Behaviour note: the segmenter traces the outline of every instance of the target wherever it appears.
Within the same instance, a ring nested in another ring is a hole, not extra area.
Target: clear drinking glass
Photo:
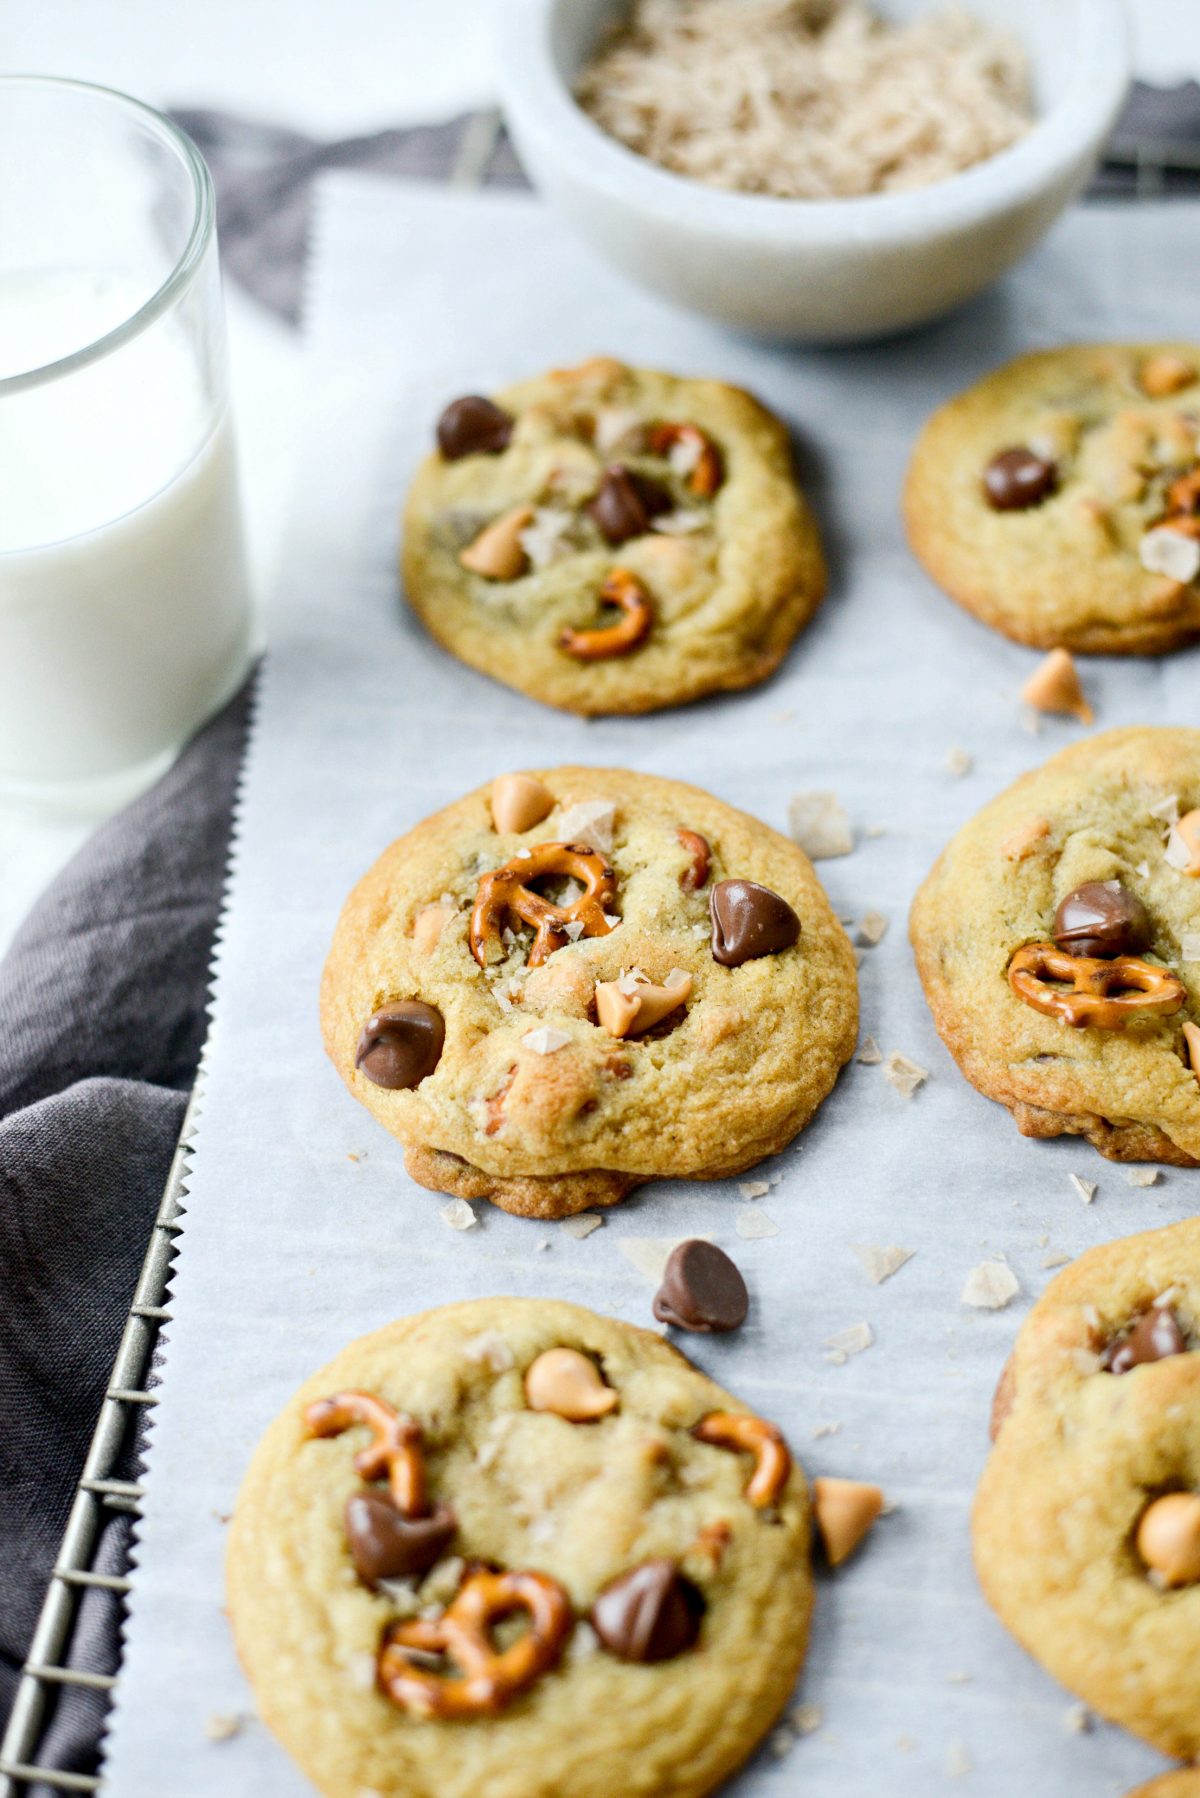
[[[166,118],[124,95],[69,80],[0,76],[0,793],[103,807],[147,784],[197,725],[236,689],[249,665],[253,632],[228,397],[227,360],[210,176],[196,148]]]

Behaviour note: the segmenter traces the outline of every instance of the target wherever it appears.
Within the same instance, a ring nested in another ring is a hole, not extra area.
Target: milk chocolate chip
[[[778,952],[791,946],[798,940],[801,930],[800,920],[787,902],[772,890],[749,880],[732,879],[718,882],[711,892],[710,909],[712,921],[712,955],[720,965],[736,967],[747,961]]]
[[[733,1331],[744,1322],[749,1305],[745,1282],[737,1266],[719,1247],[699,1238],[678,1243],[667,1260],[659,1289],[653,1301],[653,1313],[659,1321],[698,1333]]]
[[[504,451],[511,438],[514,421],[510,415],[484,396],[466,395],[453,401],[445,408],[438,421],[436,434],[439,450],[446,460],[456,460],[475,453],[495,454]]]
[[[456,1520],[451,1508],[440,1504],[429,1517],[407,1518],[384,1492],[363,1491],[350,1496],[344,1509],[344,1529],[356,1571],[363,1583],[373,1588],[381,1579],[404,1578],[429,1570],[441,1557],[456,1533]]]
[[[671,509],[671,497],[663,488],[649,478],[614,463],[606,469],[598,493],[586,510],[610,545],[618,545],[647,531],[653,518]]]
[[[596,1599],[589,1618],[605,1649],[622,1660],[645,1663],[670,1659],[687,1649],[696,1641],[705,1604],[699,1590],[681,1573],[673,1560],[665,1558],[647,1561],[603,1587]]]
[[[1136,1366],[1153,1362],[1187,1352],[1187,1341],[1171,1307],[1153,1307],[1138,1319],[1128,1333],[1109,1344],[1102,1362],[1108,1372],[1119,1375],[1126,1373]]]
[[[1057,908],[1054,924],[1054,941],[1061,949],[1087,957],[1108,959],[1126,955],[1140,955],[1151,943],[1152,931],[1148,914],[1141,900],[1117,880],[1084,883],[1065,896]]]
[[[1000,452],[987,466],[983,479],[986,501],[994,509],[1000,511],[1029,509],[1040,504],[1056,490],[1058,481],[1057,466],[1024,446]]]
[[[440,1059],[445,1037],[444,1019],[439,1011],[421,1001],[405,1000],[383,1007],[369,1019],[361,1032],[356,1051],[355,1066],[374,1084],[387,1089],[413,1088],[432,1073]]]

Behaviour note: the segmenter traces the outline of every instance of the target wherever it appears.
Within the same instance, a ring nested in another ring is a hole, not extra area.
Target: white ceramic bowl
[[[1022,141],[965,173],[917,191],[847,200],[805,201],[721,192],[666,171],[631,152],[596,126],[571,97],[575,77],[602,33],[625,9],[625,0],[502,0],[498,10],[500,79],[507,117],[519,154],[537,187],[599,252],[632,280],[687,308],[740,330],[783,339],[834,342],[879,335],[928,320],[980,291],[1037,242],[1089,176],[1122,102],[1130,70],[1124,0],[967,0],[976,14],[1017,31],[1031,56],[1038,118]],[[900,20],[926,10],[939,0],[882,0],[881,11]]]

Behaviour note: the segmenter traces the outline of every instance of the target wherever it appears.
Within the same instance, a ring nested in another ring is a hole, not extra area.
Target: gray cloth
[[[101,829],[40,902],[0,966],[0,1412],[0,1715],[8,1708],[66,1519],[167,1174],[204,1036],[207,971],[223,881],[234,795],[249,710],[248,688],[202,732],[155,789]],[[247,290],[290,323],[298,320],[311,183],[320,169],[339,167],[473,185],[520,186],[525,181],[495,113],[330,144],[211,112],[184,109],[174,115],[196,140],[215,172],[224,267]],[[1099,192],[1194,191],[1200,184],[1200,88],[1190,83],[1176,90],[1137,89],[1095,187]],[[60,1695],[41,1747],[42,1763],[79,1772],[94,1768],[105,1707],[99,1696],[68,1688]],[[118,1607],[98,1592],[82,1603],[70,1653],[71,1664],[107,1672],[118,1665]],[[127,1566],[128,1520],[118,1516],[104,1534],[98,1565],[116,1572]],[[136,1470],[137,1441],[130,1436],[126,1472]]]

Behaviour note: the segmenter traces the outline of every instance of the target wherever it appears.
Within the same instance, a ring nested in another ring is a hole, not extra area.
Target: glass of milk
[[[195,728],[235,690],[248,670],[253,632],[228,398],[227,361],[210,176],[195,146],[166,119],[128,97],[79,82],[0,76],[0,795],[103,810],[147,785]]]

